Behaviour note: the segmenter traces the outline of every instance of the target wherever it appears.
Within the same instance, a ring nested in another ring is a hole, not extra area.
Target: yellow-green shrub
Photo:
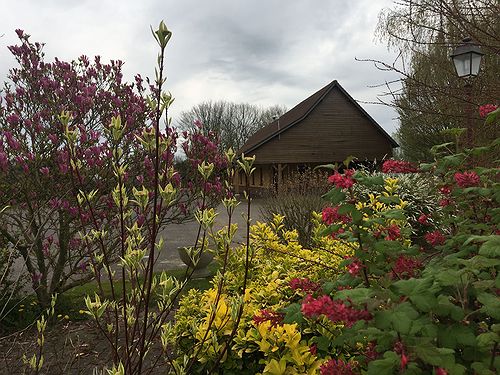
[[[249,252],[250,258],[247,286],[243,298],[239,295],[243,284],[246,250],[244,245],[231,250],[228,259],[227,270],[224,275],[224,287],[222,293],[217,298],[217,288],[222,276],[218,275],[212,280],[213,288],[203,292],[192,290],[181,300],[171,337],[177,337],[176,342],[172,343],[179,351],[178,364],[189,361],[193,356],[197,357],[196,362],[189,371],[195,373],[209,369],[216,360],[230,338],[229,349],[221,360],[225,374],[235,370],[242,374],[315,374],[321,363],[310,351],[309,344],[295,324],[272,326],[267,321],[257,325],[253,320],[254,316],[264,309],[277,312],[288,304],[294,293],[287,285],[292,278],[308,278],[314,281],[330,278],[337,274],[339,263],[352,253],[352,249],[335,240],[317,239],[318,248],[306,249],[299,244],[297,231],[285,230],[283,223],[283,216],[275,215],[272,222],[267,224],[259,222],[251,227]],[[236,331],[232,338],[232,331],[237,321],[238,309],[243,302],[243,312]],[[320,222],[316,215],[315,231],[319,232]]]

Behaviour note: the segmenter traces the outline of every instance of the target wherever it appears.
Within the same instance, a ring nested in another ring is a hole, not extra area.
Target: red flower
[[[358,275],[364,266],[360,260],[356,258],[352,258],[353,260],[353,262],[346,266],[350,275],[354,276]]]
[[[385,173],[413,173],[418,172],[418,168],[411,163],[406,161],[400,160],[385,160],[382,166],[382,172]]]
[[[322,220],[325,224],[330,225],[334,223],[339,222],[347,223],[351,220],[349,216],[347,215],[342,215],[338,213],[339,208],[338,206],[334,207],[328,207],[330,206],[323,208],[322,215]]]
[[[421,214],[418,219],[418,222],[423,225],[427,225],[429,224],[428,219],[429,217],[427,215],[423,214]]]
[[[337,171],[332,175],[328,178],[328,182],[333,185],[340,188],[349,188],[353,186],[355,182],[355,181],[352,177],[354,173],[354,171],[349,169],[347,169],[344,173],[343,175],[337,172]]]
[[[289,281],[290,288],[295,291],[297,290],[301,290],[305,292],[313,292],[318,291],[321,287],[320,283],[313,282],[307,278],[303,278],[301,279],[297,278],[293,278],[293,279]]]
[[[384,239],[387,241],[392,241],[396,240],[401,237],[401,234],[400,229],[397,225],[393,224],[388,227],[382,228],[374,233],[375,238],[380,238],[384,233]]]
[[[350,327],[359,320],[368,320],[372,318],[370,313],[366,310],[357,310],[347,305],[342,300],[332,300],[329,296],[325,295],[321,296],[316,299],[310,295],[307,295],[302,304],[301,310],[304,316],[311,318],[315,318],[321,315],[325,315],[333,322],[343,322],[348,327]]]
[[[413,278],[422,265],[421,262],[413,258],[402,255],[395,261],[395,263],[393,266],[393,277],[395,276],[401,278],[406,278],[404,279]]]
[[[436,230],[428,233],[425,235],[425,239],[430,245],[435,246],[443,245],[445,243],[446,239],[442,233],[438,230]]]
[[[340,359],[334,360],[336,359],[330,359],[320,367],[320,375],[353,375],[354,373],[352,366],[348,363]]]
[[[377,352],[376,347],[376,342],[372,341],[367,346],[364,354],[368,362],[377,359],[380,355],[381,354]]]
[[[455,173],[454,178],[458,186],[462,188],[470,187],[479,185],[480,181],[480,177],[478,176],[476,172],[472,171],[468,172],[459,173],[461,172],[459,172]]]
[[[405,355],[404,351],[401,355],[401,369],[405,369],[407,365],[409,360],[408,361],[408,357]]]
[[[442,207],[445,207],[452,204],[452,201],[449,199],[442,199],[439,201],[439,205]]]
[[[448,375],[448,372],[444,369],[440,367],[436,369],[435,372],[436,375]]]
[[[284,318],[284,314],[282,313],[272,311],[270,310],[264,309],[259,311],[255,316],[254,314],[253,320],[256,325],[259,325],[266,321],[270,321],[272,327],[275,327],[281,324]]]
[[[484,105],[479,107],[479,113],[481,118],[483,118],[487,117],[489,113],[495,111],[497,108],[497,106],[493,104],[486,104]]]
[[[439,189],[442,194],[445,195],[449,195],[451,193],[452,187],[448,185],[444,185],[446,186],[443,186]]]

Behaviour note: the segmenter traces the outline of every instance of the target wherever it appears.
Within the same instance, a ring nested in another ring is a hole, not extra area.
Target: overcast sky
[[[31,41],[45,42],[46,61],[51,60],[56,56],[64,60],[71,60],[83,54],[90,56],[101,55],[104,60],[119,59],[124,61],[125,76],[129,81],[137,72],[146,77],[153,75],[157,51],[149,26],[156,27],[162,19],[174,34],[167,48],[166,70],[168,79],[166,87],[176,99],[170,113],[172,117],[198,103],[207,100],[224,100],[250,103],[264,106],[280,104],[290,108],[335,79],[357,100],[370,102],[383,92],[383,88],[370,88],[395,77],[379,71],[370,63],[354,61],[356,57],[393,61],[394,54],[389,53],[384,44],[375,40],[374,33],[380,10],[393,4],[391,0],[254,0],[250,1],[238,0],[112,0],[0,0],[1,11],[0,36],[0,80],[5,82],[8,70],[15,63],[6,46],[17,43],[14,29],[19,28],[32,35]],[[397,126],[396,113],[388,107],[360,103],[390,134]]]

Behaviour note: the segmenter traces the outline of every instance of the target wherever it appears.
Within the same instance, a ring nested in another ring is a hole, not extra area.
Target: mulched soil
[[[102,369],[112,363],[110,351],[108,344],[104,337],[94,325],[91,320],[59,323],[47,329],[44,348],[44,364],[40,374],[54,375],[101,374]],[[36,344],[37,338],[36,326],[31,328],[0,338],[0,374],[5,375],[31,374],[27,367],[23,363],[23,355],[29,358],[39,349]],[[161,353],[161,348],[159,344],[151,349],[145,368],[149,368]],[[144,372],[152,375],[165,374],[167,369],[166,365],[161,358],[150,372]]]

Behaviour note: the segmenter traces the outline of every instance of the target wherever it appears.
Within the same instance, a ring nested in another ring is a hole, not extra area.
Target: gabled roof
[[[336,80],[335,80],[298,104],[290,110],[284,114],[278,119],[265,126],[252,135],[240,149],[238,154],[251,152],[298,123],[307,117],[310,113],[334,88],[338,88],[350,102],[352,102],[359,111],[370,120],[371,123],[386,137],[393,147],[399,147],[396,141],[368,114],[345,90]]]

